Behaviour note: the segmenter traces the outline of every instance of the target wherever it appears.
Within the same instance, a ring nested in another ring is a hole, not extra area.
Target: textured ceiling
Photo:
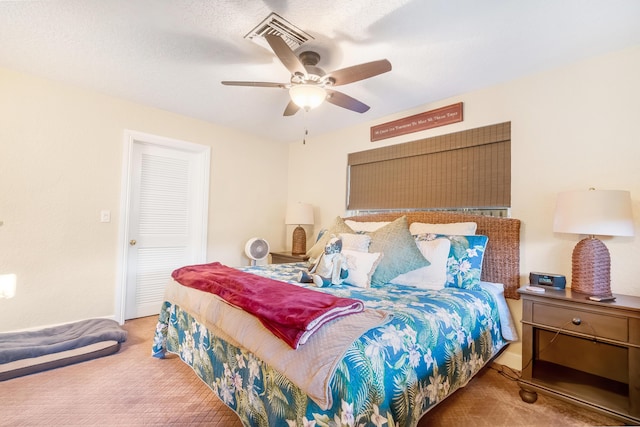
[[[278,142],[299,140],[306,125],[311,135],[331,131],[593,56],[640,44],[640,0],[540,0],[520,1],[498,0],[323,0],[307,1],[249,0],[65,0],[59,1],[0,1],[0,66],[86,87],[148,105],[249,132]],[[385,58],[394,65],[391,72],[338,88],[372,108],[362,115],[327,103],[308,113],[282,117],[289,95],[282,89],[221,86],[221,80],[248,80],[288,82],[290,74],[268,49],[243,37],[273,11],[314,37],[299,49],[318,51],[323,57],[318,65],[327,71]]]

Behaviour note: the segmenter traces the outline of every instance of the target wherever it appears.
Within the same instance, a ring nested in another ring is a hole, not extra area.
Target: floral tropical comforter
[[[236,412],[245,426],[415,426],[422,415],[457,389],[465,385],[506,343],[501,334],[498,310],[492,295],[488,291],[447,288],[437,291],[397,285],[366,289],[341,285],[316,290],[363,301],[366,307],[389,311],[394,317],[386,324],[369,330],[352,344],[339,364],[330,384],[333,406],[324,411],[287,378],[248,351],[237,347],[215,335],[189,314],[189,307],[181,307],[167,301],[163,304],[155,334],[153,353],[160,358],[167,351],[178,354],[228,407]],[[294,276],[305,264],[280,264],[242,268],[246,271],[276,279],[295,283]]]

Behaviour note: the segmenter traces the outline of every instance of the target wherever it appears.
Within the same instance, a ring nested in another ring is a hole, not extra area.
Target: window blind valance
[[[510,122],[502,123],[385,147],[348,154],[347,210],[384,209],[446,209],[469,208],[501,208],[510,206],[511,163],[510,158]]]

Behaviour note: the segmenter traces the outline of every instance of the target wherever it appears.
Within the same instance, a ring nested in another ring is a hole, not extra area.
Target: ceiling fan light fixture
[[[326,99],[327,95],[325,90],[322,86],[307,84],[299,84],[291,87],[289,91],[290,96],[293,102],[300,107],[308,111],[320,105]]]

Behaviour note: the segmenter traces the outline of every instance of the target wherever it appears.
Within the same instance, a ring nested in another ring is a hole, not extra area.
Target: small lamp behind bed
[[[300,225],[309,225],[314,223],[313,208],[310,204],[300,202],[288,203],[286,215],[285,224],[290,225],[297,225],[293,232],[292,241],[292,255],[302,255],[306,253],[306,232]]]
[[[566,191],[558,194],[553,230],[555,232],[588,235],[575,246],[572,256],[572,282],[571,287],[573,291],[600,296],[611,296],[610,279],[610,257],[608,249],[595,235],[612,236],[634,236],[630,194],[628,191],[608,190],[596,190],[592,188],[584,191]]]

